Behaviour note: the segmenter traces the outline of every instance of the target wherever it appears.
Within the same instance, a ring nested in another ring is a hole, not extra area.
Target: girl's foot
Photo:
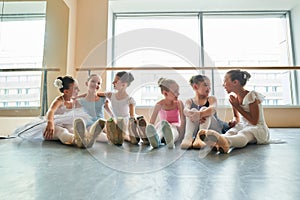
[[[137,116],[137,124],[140,137],[141,138],[144,145],[149,145],[150,143],[147,137],[146,132],[146,128],[147,124],[143,116],[139,116],[138,118]]]
[[[206,133],[207,140],[215,143],[214,147],[215,146],[219,148],[217,149],[222,153],[227,153],[229,152],[230,146],[228,140],[226,138],[215,131],[211,130],[207,130]]]
[[[117,130],[117,126],[118,127],[115,122],[113,118],[111,118],[107,120],[106,125],[107,133],[107,137],[110,142],[115,145],[122,145],[123,141],[123,138],[122,140],[122,144],[119,140],[119,130]]]
[[[192,148],[194,139],[193,139],[192,135],[191,135],[184,137],[184,139],[182,141],[181,145],[181,149],[188,149]]]
[[[99,119],[91,126],[90,133],[87,137],[87,146],[85,147],[90,148],[91,148],[95,142],[96,139],[99,134],[100,134],[104,127],[106,122],[104,119]]]
[[[117,132],[117,145],[122,145],[124,141],[125,131],[124,133],[125,128],[124,119],[120,117],[118,118],[117,119],[117,124],[116,128]]]
[[[166,121],[162,121],[162,127],[163,135],[165,139],[167,145],[169,149],[175,148],[174,147],[174,140],[172,130],[170,124]]]
[[[137,122],[134,118],[130,118],[129,120],[128,129],[129,133],[130,141],[131,144],[135,144],[135,145],[139,143],[140,139],[139,135],[137,131]]]
[[[206,144],[203,140],[206,138],[206,134],[205,130],[200,130],[196,135],[196,137],[192,145],[194,149],[200,149],[206,146]]]
[[[73,123],[74,131],[74,139],[77,146],[77,147],[81,148],[85,148],[85,137],[86,127],[84,121],[80,118],[76,118],[78,119],[75,119]]]
[[[155,128],[152,124],[148,124],[146,128],[146,135],[150,144],[153,148],[158,148],[160,145],[160,140]]]

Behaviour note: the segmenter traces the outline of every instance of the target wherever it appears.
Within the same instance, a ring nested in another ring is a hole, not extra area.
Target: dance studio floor
[[[126,143],[119,147],[105,143],[96,143],[93,148],[87,150],[63,145],[58,142],[31,140],[19,138],[0,140],[0,200],[59,200],[120,199],[147,199],[151,200],[170,199],[190,199],[243,200],[248,199],[259,200],[264,199],[277,200],[284,200],[299,199],[300,195],[300,129],[273,129],[271,131],[271,138],[285,141],[287,143],[263,145],[250,145],[242,149],[235,149],[229,154],[219,154],[205,150],[181,150],[178,145],[172,150],[165,147],[153,150],[148,146],[136,146]]]

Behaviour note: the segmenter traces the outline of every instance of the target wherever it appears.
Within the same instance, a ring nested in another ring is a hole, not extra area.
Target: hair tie
[[[245,74],[243,74],[243,78],[246,79],[247,79],[247,75]]]
[[[58,79],[57,78],[54,82],[54,86],[60,89],[63,88],[63,84],[62,80]]]

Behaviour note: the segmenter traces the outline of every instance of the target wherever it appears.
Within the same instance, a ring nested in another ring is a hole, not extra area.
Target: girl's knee
[[[195,112],[198,111],[196,108],[192,108],[191,111]]]
[[[228,131],[223,135],[228,136],[236,135],[238,133],[230,130]]]
[[[168,121],[164,120],[163,119],[161,123],[162,127],[167,126],[171,127],[170,126],[170,123]]]

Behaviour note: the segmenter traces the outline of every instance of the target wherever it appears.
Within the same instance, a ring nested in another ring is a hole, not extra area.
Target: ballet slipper
[[[188,149],[192,148],[192,147],[194,140],[192,136],[192,134],[187,134],[187,133],[185,134],[180,146],[182,150],[183,149]]]
[[[182,141],[180,147],[181,145],[181,149],[188,149],[192,148],[194,140],[193,136],[193,132],[186,132],[184,135],[184,137]]]
[[[183,149],[188,149],[192,148],[194,140],[192,137],[185,137],[182,141],[180,146],[182,150]]]
[[[137,116],[137,122],[138,120],[137,126],[140,137],[144,145],[149,145],[150,143],[147,137],[146,132],[146,128],[147,124],[143,116],[139,116],[138,118]]]
[[[95,142],[96,139],[99,134],[100,134],[104,127],[106,122],[104,119],[99,119],[91,126],[90,131],[90,132],[87,137],[86,135],[87,141],[86,149],[87,148],[91,148]]]
[[[203,141],[205,141],[206,137],[206,132],[208,132],[204,129],[202,129],[198,131],[199,138]]]
[[[113,119],[114,118],[109,118],[106,123],[106,132],[108,140],[109,141],[114,144],[114,136],[113,134],[116,130],[116,125]]]
[[[219,150],[219,146],[218,145],[214,145],[212,149],[212,151],[218,152]]]
[[[215,146],[218,147],[219,151],[222,153],[228,153],[230,148],[230,145],[227,139],[226,138],[215,131],[211,130],[208,130],[206,133],[207,140],[215,143],[214,147]]]
[[[80,118],[76,118],[78,119],[75,119],[73,123],[74,133],[74,139],[77,147],[81,148],[85,148],[85,139],[86,127],[84,121]]]
[[[171,149],[175,147],[174,142],[174,140],[172,130],[170,124],[166,121],[162,121],[162,127],[163,135],[165,139],[167,145],[169,149]]]
[[[206,146],[206,144],[202,139],[202,138],[205,139],[206,137],[206,132],[202,130],[200,130],[196,135],[196,137],[192,145],[194,149],[200,149]]]
[[[113,118],[111,118],[107,120],[106,125],[107,133],[107,137],[110,142],[115,145],[121,145],[122,145],[123,141],[122,142],[121,144],[120,144],[119,139],[119,130],[117,130],[117,126],[118,127]]]
[[[117,132],[117,145],[122,145],[124,140],[125,134],[124,130],[125,128],[124,119],[120,117],[118,118],[117,119],[117,124],[116,128]]]
[[[134,118],[130,118],[129,121],[128,127],[129,135],[130,139],[129,139],[131,144],[135,144],[135,145],[139,143],[140,139],[137,129],[137,123],[135,119]]]
[[[146,127],[146,135],[150,144],[153,148],[158,148],[160,145],[160,140],[155,128],[152,124],[148,124]]]

